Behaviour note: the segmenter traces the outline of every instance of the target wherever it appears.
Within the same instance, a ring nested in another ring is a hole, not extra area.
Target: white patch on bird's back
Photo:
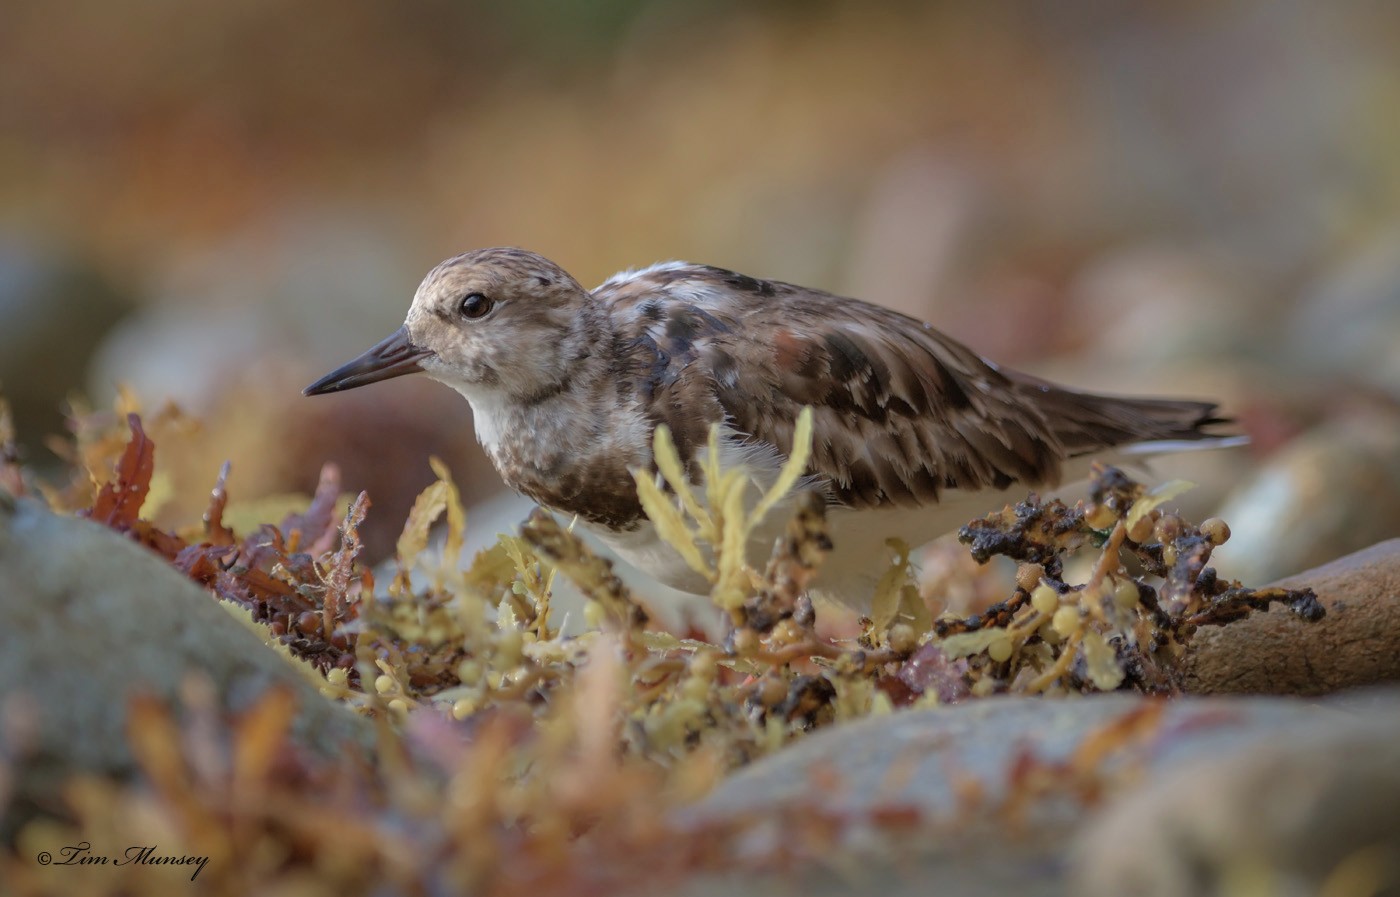
[[[678,297],[683,298],[693,305],[712,310],[722,310],[737,305],[738,301],[734,292],[708,278],[698,278],[683,282],[677,286],[675,293]]]
[[[623,286],[633,280],[640,279],[651,274],[679,270],[696,266],[692,263],[680,260],[669,260],[638,268],[625,270],[614,274],[597,287],[594,291]]]

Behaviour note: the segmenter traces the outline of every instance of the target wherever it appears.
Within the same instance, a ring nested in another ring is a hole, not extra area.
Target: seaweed
[[[79,780],[69,821],[33,823],[20,843],[98,837],[128,819],[151,820],[164,848],[207,856],[211,887],[231,892],[284,886],[308,876],[343,893],[611,893],[626,886],[659,889],[697,871],[778,870],[825,861],[831,846],[862,828],[886,833],[956,831],[957,818],[933,819],[895,800],[861,813],[786,806],[724,819],[677,813],[734,769],[837,722],[915,705],[963,701],[998,692],[1043,693],[1129,689],[1169,695],[1193,633],[1280,602],[1315,620],[1323,609],[1309,591],[1253,590],[1217,577],[1208,560],[1229,529],[1216,519],[1196,525],[1161,509],[1182,483],[1149,489],[1110,467],[1096,467],[1091,501],[1074,507],[1034,496],[966,526],[959,536],[979,562],[1000,554],[1020,562],[1014,591],[978,615],[938,615],[918,590],[914,553],[897,541],[856,636],[833,640],[817,626],[825,610],[810,594],[831,545],[822,496],[802,489],[812,418],[803,413],[789,464],[755,490],[751,472],[720,466],[716,440],[692,482],[664,427],[655,433],[655,469],[636,471],[637,490],[658,530],[708,583],[728,626],[718,641],[660,632],[614,569],[557,519],[540,511],[461,567],[466,509],[445,465],[431,461],[437,479],[418,497],[401,530],[392,575],[377,589],[357,532],[373,509],[365,493],[344,502],[338,469],[328,464],[302,509],[239,533],[231,512],[232,469],[220,468],[199,523],[179,532],[160,529],[146,515],[158,472],[156,447],[137,414],[119,406],[126,423],[82,421],[68,456],[80,468],[68,488],[45,491],[60,512],[86,493],[79,513],[144,545],[248,618],[270,645],[309,665],[324,694],[382,722],[375,762],[299,751],[289,733],[295,710],[287,694],[272,690],[240,718],[222,718],[208,696],[184,709],[184,730],[171,709],[145,700],[131,707],[131,738],[143,774],[137,783]],[[1008,792],[992,813],[1014,830],[1035,803],[1055,793],[1091,803],[1104,787],[1105,757],[1151,730],[1155,714],[1120,720],[1061,763],[1022,753],[1007,771]],[[167,869],[138,868],[84,878],[89,894],[152,893],[188,884]],[[551,592],[563,575],[587,598],[584,631],[566,635],[551,618]],[[35,869],[22,846],[0,866],[20,895],[76,883]],[[788,517],[765,562],[751,565],[750,542],[768,514]],[[0,484],[15,493],[30,477],[9,455],[0,455]],[[784,835],[759,857],[746,844],[774,824]],[[968,786],[961,807],[987,809],[985,796]],[[434,547],[433,526],[446,521],[439,548]]]

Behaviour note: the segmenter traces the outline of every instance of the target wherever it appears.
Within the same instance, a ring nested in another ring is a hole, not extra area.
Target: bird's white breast
[[[474,429],[478,441],[489,454],[494,454],[507,437],[505,423],[508,417],[505,408],[505,404],[500,394],[459,389],[472,405]]]

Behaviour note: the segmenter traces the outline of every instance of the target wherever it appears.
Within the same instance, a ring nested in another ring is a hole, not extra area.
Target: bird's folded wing
[[[1014,382],[978,356],[921,323],[888,310],[815,291],[697,266],[693,277],[678,282],[676,269],[667,270],[666,302],[630,283],[631,293],[613,296],[623,319],[633,322],[632,333],[652,415],[669,425],[681,446],[703,440],[705,424],[694,411],[716,402],[730,427],[757,443],[772,445],[784,456],[790,451],[797,414],[805,404],[815,408],[815,437],[809,472],[825,481],[832,501],[851,507],[913,506],[935,501],[944,489],[1002,488],[1016,481],[1037,483],[1055,479],[1064,453],[1044,415],[1018,397]]]
[[[921,505],[937,500],[942,491],[1058,483],[1062,463],[1069,457],[1145,440],[1206,438],[1202,426],[1216,421],[1213,404],[1110,397],[1072,391],[996,366],[923,322],[877,306],[779,282],[764,281],[710,267],[674,265],[622,282],[609,298],[631,328],[651,413],[677,433],[678,444],[703,442],[707,421],[720,413],[735,431],[786,456],[790,450],[796,418],[803,405],[815,408],[815,437],[809,473],[825,480],[832,502],[856,508]],[[708,404],[719,405],[711,416],[697,412]]]

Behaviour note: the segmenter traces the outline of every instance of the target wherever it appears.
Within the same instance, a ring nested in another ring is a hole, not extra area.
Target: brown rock
[[[1313,587],[1328,612],[1324,620],[1310,624],[1278,606],[1231,625],[1199,630],[1186,657],[1184,690],[1195,693],[1248,693],[1313,695],[1400,679],[1400,539],[1392,539],[1276,583],[1289,588]]]

